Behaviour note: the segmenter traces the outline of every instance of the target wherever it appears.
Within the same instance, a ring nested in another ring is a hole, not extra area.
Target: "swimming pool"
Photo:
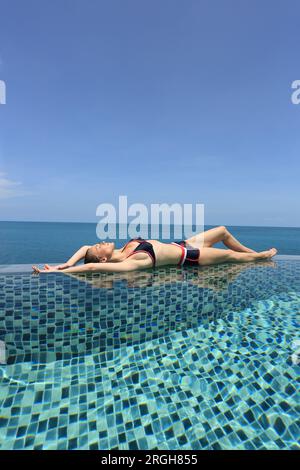
[[[278,257],[273,261],[242,265],[224,265],[202,268],[167,268],[139,273],[92,275],[77,278],[59,274],[33,276],[23,267],[0,267],[0,449],[299,449],[300,425],[299,375],[300,371],[300,257]]]

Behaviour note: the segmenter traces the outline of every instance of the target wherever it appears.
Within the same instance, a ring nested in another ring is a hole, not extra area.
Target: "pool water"
[[[296,257],[281,257],[274,261],[237,265],[223,265],[201,268],[167,268],[137,273],[90,275],[75,277],[58,274],[34,276],[20,268],[0,271],[0,449],[220,449],[300,449],[300,410],[299,387],[300,363],[300,259]]]

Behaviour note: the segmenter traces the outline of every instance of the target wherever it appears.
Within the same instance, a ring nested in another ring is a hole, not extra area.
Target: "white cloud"
[[[22,196],[26,194],[28,194],[22,187],[22,183],[15,181],[12,180],[7,178],[5,173],[0,173],[0,199],[4,199],[9,198]]]

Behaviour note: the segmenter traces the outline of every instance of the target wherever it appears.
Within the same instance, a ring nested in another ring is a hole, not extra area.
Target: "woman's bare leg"
[[[219,249],[214,248],[210,247],[203,247],[200,251],[200,255],[198,263],[200,265],[213,265],[223,263],[243,263],[269,259],[276,255],[277,251],[275,248],[266,251],[258,252],[238,252],[233,250]]]
[[[255,253],[255,251],[241,244],[228,230],[225,226],[221,226],[205,231],[190,238],[185,241],[189,244],[197,248],[210,247],[217,243],[222,242],[229,248],[234,251],[238,252],[251,253]]]

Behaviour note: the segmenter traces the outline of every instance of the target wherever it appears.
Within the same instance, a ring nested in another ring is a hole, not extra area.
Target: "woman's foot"
[[[277,254],[277,250],[273,247],[272,249],[256,253],[243,253],[237,252],[230,250],[228,250],[229,257],[229,261],[232,262],[239,262],[239,263],[255,261],[260,260],[268,260],[270,259]]]
[[[256,259],[270,259],[277,254],[277,250],[276,248],[272,248],[268,250],[262,252],[256,253]]]

